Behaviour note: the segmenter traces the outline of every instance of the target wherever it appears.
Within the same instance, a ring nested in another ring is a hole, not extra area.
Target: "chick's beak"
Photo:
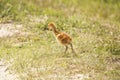
[[[49,30],[46,26],[44,29],[45,30]]]
[[[46,26],[45,24],[43,30],[49,30],[48,27],[47,23]]]

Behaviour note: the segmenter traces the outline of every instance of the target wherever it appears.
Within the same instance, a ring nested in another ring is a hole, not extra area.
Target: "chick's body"
[[[61,32],[61,33],[57,35],[57,38],[60,43],[64,45],[67,45],[71,43],[72,41],[71,37],[69,36],[65,33]]]

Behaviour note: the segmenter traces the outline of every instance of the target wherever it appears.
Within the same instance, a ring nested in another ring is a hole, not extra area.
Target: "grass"
[[[76,0],[61,0],[60,2],[55,0],[52,2],[48,0],[46,3],[39,3],[42,1],[34,1],[30,0],[28,3],[28,0],[22,0],[18,6],[19,1],[5,0],[1,2],[0,6],[1,13],[0,11],[1,17],[1,23],[5,23],[11,20],[15,24],[19,23],[23,25],[23,32],[27,32],[30,34],[22,35],[16,35],[9,37],[0,38],[0,51],[0,58],[5,59],[7,63],[11,63],[10,71],[12,71],[16,74],[18,74],[21,80],[74,80],[78,74],[83,74],[86,80],[119,80],[120,78],[120,41],[120,26],[119,22],[120,18],[119,13],[120,2],[117,0],[99,0],[93,1],[86,0],[82,1]],[[70,49],[67,54],[64,54],[64,47],[58,44],[53,35],[51,31],[45,31],[44,29],[49,21],[54,21],[58,25],[57,28],[62,31],[62,30],[66,32],[72,36],[73,40],[73,44],[76,51],[78,55],[75,58],[72,54]],[[88,75],[87,77],[84,75]]]

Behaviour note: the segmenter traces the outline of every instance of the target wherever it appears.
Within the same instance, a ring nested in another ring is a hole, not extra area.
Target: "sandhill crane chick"
[[[51,30],[52,30],[55,35],[55,36],[60,43],[66,47],[65,52],[65,54],[68,49],[68,45],[70,45],[73,53],[75,53],[75,52],[73,48],[72,42],[72,38],[67,34],[63,32],[58,31],[56,28],[56,26],[54,22],[50,22],[48,25],[48,29]]]

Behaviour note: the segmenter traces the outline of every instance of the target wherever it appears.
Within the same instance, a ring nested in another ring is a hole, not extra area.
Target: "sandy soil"
[[[0,38],[5,37],[10,37],[16,34],[20,33],[20,28],[21,30],[22,25],[15,25],[11,23],[8,23],[4,24],[0,24]],[[0,59],[0,80],[18,80],[17,77],[17,76],[18,75],[14,74],[9,73],[8,67],[9,69],[9,64],[5,64],[4,62],[5,61]]]
[[[18,75],[14,74],[9,73],[9,70],[8,69],[9,65],[6,65],[3,60],[0,60],[0,80],[18,80],[17,77],[17,76]]]
[[[22,25],[15,25],[11,23],[7,23],[5,24],[0,24],[0,37],[4,37],[13,36],[15,34],[19,34],[20,32],[20,28],[21,30]]]

